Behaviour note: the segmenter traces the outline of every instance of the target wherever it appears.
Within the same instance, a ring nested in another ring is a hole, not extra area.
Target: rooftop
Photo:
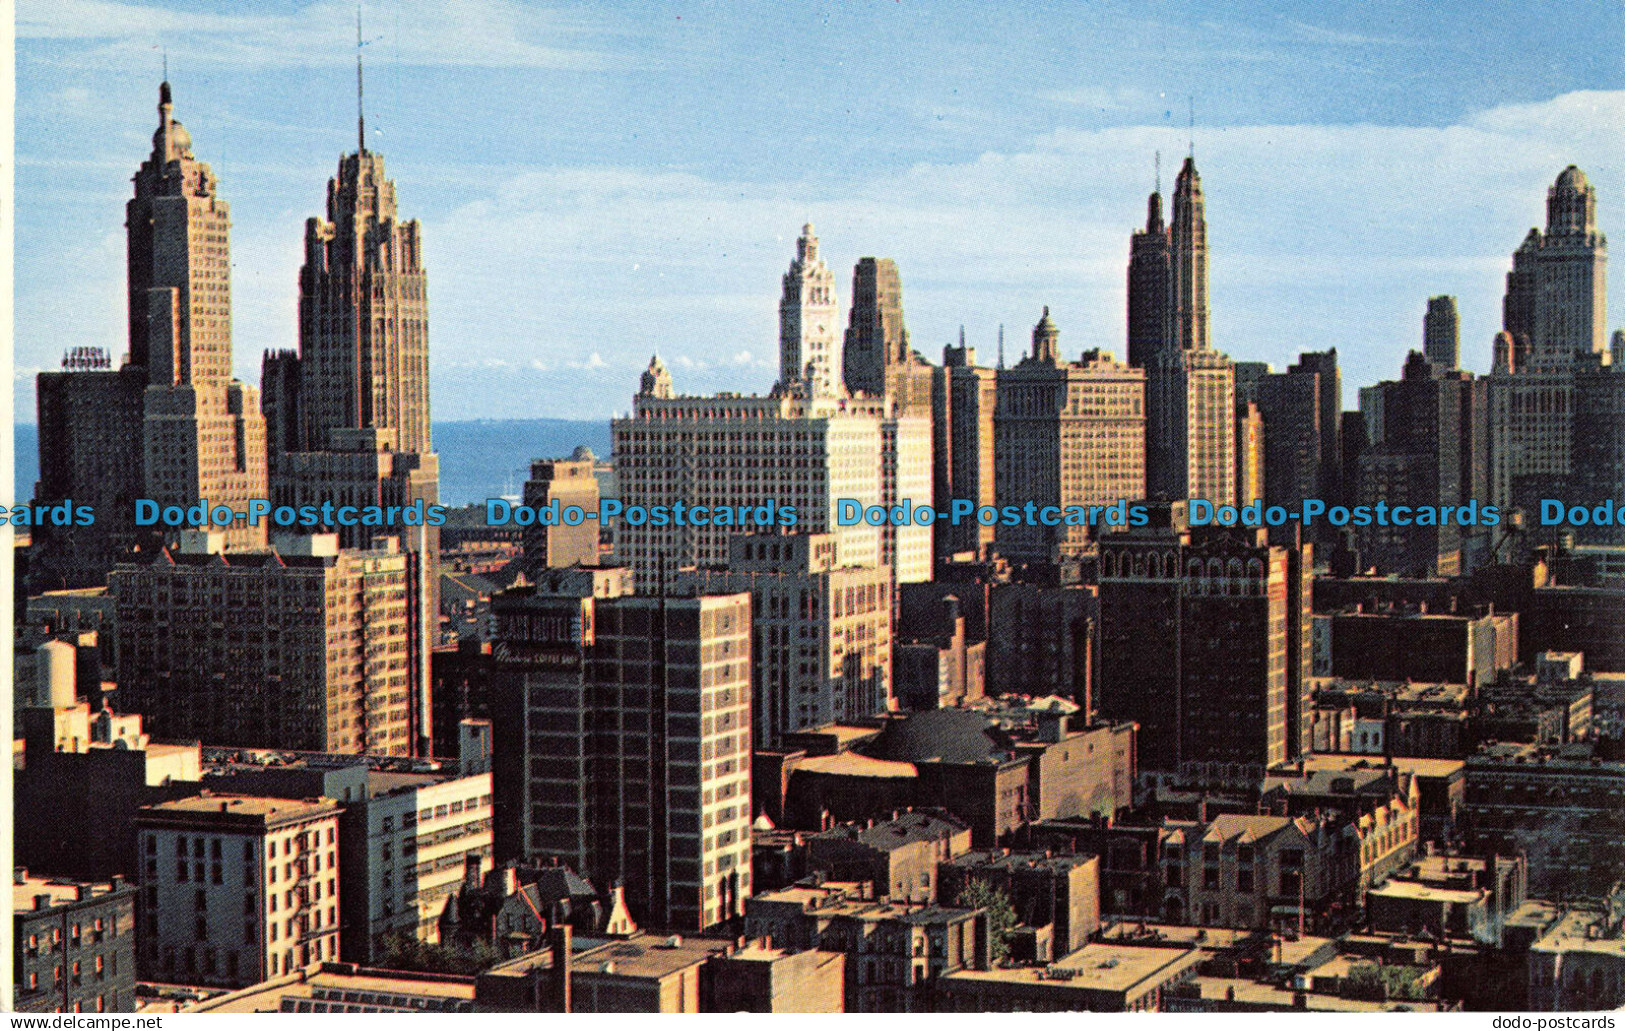
[[[1347,771],[1365,769],[1380,769],[1388,764],[1401,771],[1428,778],[1448,778],[1464,770],[1465,764],[1462,760],[1400,757],[1387,758],[1365,755],[1331,754],[1313,754],[1305,760],[1305,770],[1332,770]]]
[[[1469,905],[1484,901],[1489,893],[1483,889],[1452,889],[1436,887],[1414,881],[1392,880],[1379,888],[1372,889],[1367,896],[1371,896],[1416,901],[1450,903]]]
[[[142,808],[140,819],[159,819],[170,816],[181,817],[192,816],[205,817],[226,813],[235,818],[247,818],[278,823],[336,814],[341,807],[330,799],[295,800],[254,796],[211,794],[206,792],[199,795],[170,801]]]
[[[81,891],[87,899],[111,894],[115,889],[125,887],[111,882],[79,882],[63,878],[52,878],[29,875],[25,869],[18,867],[14,873],[14,912],[19,914],[36,910],[36,898],[42,896],[49,897],[48,906],[52,908],[81,900]]]
[[[625,939],[609,939],[584,936],[574,938],[572,950],[572,976],[610,976],[658,980],[701,963],[713,956],[723,954],[733,948],[734,940],[683,936],[639,933]],[[523,955],[492,967],[492,973],[515,973],[552,968],[551,952],[544,950]]]
[[[471,1011],[474,997],[474,979],[456,976],[368,969],[334,963],[261,983],[245,989],[216,996],[185,1008],[187,1012],[257,1013],[282,1011],[284,998],[293,1001],[320,999],[335,1006],[363,1007],[377,1011]]]
[[[810,757],[799,763],[796,768],[797,772],[806,772],[859,777],[913,777],[918,773],[913,763],[878,759],[851,752],[841,752],[833,755]]]
[[[961,867],[1012,870],[1036,868],[1045,868],[1057,872],[1063,872],[1097,859],[1093,854],[1065,854],[1055,855],[1048,852],[1031,851],[1025,852],[998,849],[973,851],[950,860],[950,865]]]
[[[969,826],[950,814],[924,811],[910,811],[897,815],[892,819],[873,823],[867,826],[848,823],[809,836],[810,840],[838,840],[857,841],[877,849],[885,850],[923,841],[934,841],[967,831]]]
[[[944,980],[951,989],[953,982],[985,982],[1042,984],[1049,988],[1111,992],[1133,994],[1148,981],[1165,981],[1202,962],[1202,953],[1196,949],[1178,949],[1095,942],[1088,944],[1046,967],[1022,967],[959,971],[946,975]]]
[[[1246,979],[1200,976],[1193,981],[1203,1000],[1232,1002],[1287,1011],[1297,1009],[1295,999],[1298,994],[1292,990]],[[1302,992],[1303,1009],[1312,1012],[1375,1012],[1405,1010],[1420,1012],[1438,1012],[1439,1004],[1432,1001],[1384,1001],[1353,999],[1313,992]]]
[[[1582,952],[1607,955],[1616,958],[1625,959],[1625,939],[1605,935],[1606,918],[1604,914],[1588,909],[1573,909],[1564,913],[1550,929],[1532,947],[1532,951],[1551,952]]]

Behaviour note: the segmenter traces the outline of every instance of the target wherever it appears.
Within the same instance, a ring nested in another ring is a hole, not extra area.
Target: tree
[[[1010,940],[1018,922],[1014,907],[1008,895],[985,880],[973,879],[958,893],[955,904],[962,908],[986,910],[989,932],[990,961],[995,964],[1004,962],[1010,954]]]
[[[495,948],[482,940],[465,945],[427,943],[408,933],[392,933],[381,936],[383,956],[379,965],[387,969],[466,975],[476,974],[495,964],[500,958]]]

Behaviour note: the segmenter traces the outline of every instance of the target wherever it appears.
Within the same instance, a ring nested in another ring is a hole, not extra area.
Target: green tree
[[[1016,912],[1008,895],[1002,890],[994,887],[987,881],[977,879],[969,881],[957,896],[955,903],[958,907],[974,909],[978,908],[986,910],[989,932],[990,961],[995,964],[1004,962],[1010,954],[1010,940],[1018,922]]]
[[[378,965],[387,969],[463,975],[473,975],[494,965],[500,958],[495,948],[482,940],[468,945],[432,944],[421,941],[414,935],[403,933],[393,933],[381,936],[383,955]]]

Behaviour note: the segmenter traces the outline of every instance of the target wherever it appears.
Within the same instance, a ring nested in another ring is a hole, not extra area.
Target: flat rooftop
[[[1483,901],[1488,893],[1482,889],[1467,890],[1435,887],[1413,881],[1393,880],[1379,888],[1372,889],[1367,895],[1388,898],[1427,902],[1452,903],[1467,905]]]
[[[810,757],[797,764],[795,771],[858,777],[895,778],[916,776],[917,772],[915,765],[908,762],[878,759],[851,752],[841,752],[833,755]]]
[[[1194,981],[1203,1000],[1227,1001],[1288,1011],[1295,1010],[1293,990],[1244,979],[1200,976]],[[1352,999],[1311,992],[1304,992],[1305,1009],[1311,1012],[1383,1012],[1403,1009],[1418,1012],[1438,1012],[1439,1004],[1432,1001],[1383,1001]]]
[[[285,998],[295,1003],[319,999],[340,1006],[358,1007],[387,1012],[473,1010],[474,980],[453,975],[425,974],[348,967],[344,964],[326,964],[315,968],[207,999],[183,1008],[183,1012],[246,1013],[280,1012]]]
[[[1565,912],[1549,930],[1531,948],[1543,952],[1581,952],[1625,958],[1625,939],[1594,937],[1605,922],[1602,913],[1582,909]]]
[[[572,958],[572,977],[598,974],[632,978],[658,980],[706,961],[710,957],[724,953],[733,944],[730,940],[671,935],[636,934],[627,940],[577,939]]]
[[[81,887],[88,889],[86,901],[113,893],[113,885],[109,882],[79,882],[62,878],[51,878],[29,875],[20,870],[21,880],[14,876],[14,913],[21,914],[36,911],[35,901],[38,896],[49,896],[49,908],[79,901]]]
[[[1200,950],[1137,946],[1095,942],[1088,944],[1046,967],[997,968],[989,970],[961,970],[945,976],[947,982],[994,982],[1006,984],[1038,984],[1049,988],[1131,993],[1145,982],[1167,980],[1202,961]]]
[[[1352,771],[1364,769],[1381,769],[1388,764],[1401,771],[1428,778],[1447,778],[1465,770],[1465,762],[1461,760],[1399,757],[1388,759],[1381,756],[1367,755],[1317,753],[1305,758],[1305,771]]]
[[[221,814],[270,820],[291,820],[337,812],[339,805],[330,799],[298,800],[243,795],[203,794],[144,807],[143,812],[154,814],[202,817]]]

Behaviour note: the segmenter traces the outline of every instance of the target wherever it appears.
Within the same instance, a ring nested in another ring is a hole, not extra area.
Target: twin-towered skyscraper
[[[1146,227],[1132,237],[1128,284],[1128,348],[1130,364],[1146,370],[1146,455],[1148,495],[1157,500],[1200,498],[1227,505],[1236,499],[1234,368],[1228,357],[1210,348],[1205,203],[1194,158],[1187,158],[1175,182],[1171,224],[1164,226],[1160,190],[1149,198]]]

